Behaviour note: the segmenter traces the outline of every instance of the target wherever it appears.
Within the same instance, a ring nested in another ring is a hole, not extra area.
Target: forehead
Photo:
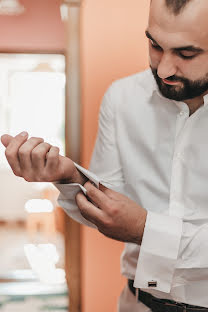
[[[169,44],[174,47],[188,45],[196,45],[204,49],[208,50],[208,0],[192,0],[184,9],[180,14],[176,16],[167,8],[165,4],[165,0],[152,0],[150,8],[149,22],[148,29],[151,34],[156,41]]]

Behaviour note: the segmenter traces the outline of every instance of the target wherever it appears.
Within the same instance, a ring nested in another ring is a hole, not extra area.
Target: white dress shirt
[[[113,83],[104,96],[99,119],[99,129],[95,147],[89,171],[77,165],[78,169],[97,185],[101,182],[108,187],[126,195],[148,211],[144,234],[141,246],[134,244],[126,243],[121,259],[121,270],[123,275],[129,279],[134,279],[134,286],[150,293],[159,298],[165,298],[194,305],[208,307],[208,104],[208,96],[204,96],[204,104],[193,115],[189,116],[189,107],[183,102],[177,102],[163,97],[159,92],[151,71],[147,71],[122,79]],[[59,199],[60,204],[70,216],[76,220],[90,226],[94,226],[82,217],[75,203],[75,196],[82,186],[75,184],[55,184],[61,193]],[[153,281],[153,287],[149,283]]]

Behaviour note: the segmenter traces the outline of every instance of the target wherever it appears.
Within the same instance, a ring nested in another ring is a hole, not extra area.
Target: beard
[[[181,82],[180,86],[172,85],[165,84],[162,80],[158,75],[157,73],[157,69],[153,68],[150,66],[151,69],[154,77],[158,86],[160,93],[165,97],[172,100],[179,101],[183,101],[195,98],[201,96],[207,91],[208,91],[208,72],[203,79],[193,81],[186,78],[175,76],[176,75],[166,78],[166,79],[170,81],[174,81]]]

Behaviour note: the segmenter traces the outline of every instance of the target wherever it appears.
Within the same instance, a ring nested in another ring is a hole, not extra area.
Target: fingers
[[[105,187],[105,186],[100,183],[99,184],[99,189],[103,192],[110,198],[113,200],[117,200],[115,201],[121,200],[125,200],[126,198],[127,197],[122,194],[110,189]]]
[[[52,171],[56,170],[59,164],[59,153],[60,149],[58,147],[52,146],[46,155],[46,160],[47,158],[46,165],[46,170],[48,171]]]
[[[43,144],[43,139],[41,138],[33,138],[33,137],[29,139],[29,140],[22,144],[23,145],[19,148],[18,155],[20,166],[20,168],[24,171],[22,172],[30,170],[33,166],[33,152],[37,146],[39,146],[42,142]]]
[[[106,194],[107,196],[113,199],[114,199],[113,194],[114,196],[115,191],[113,191],[110,189],[106,187],[100,183],[99,184],[99,190]]]
[[[97,204],[100,209],[102,209],[110,206],[111,204],[111,200],[107,194],[106,194],[102,191],[98,189],[93,185],[89,182],[88,182],[83,186],[86,188],[87,192],[87,196],[96,204]]]
[[[7,147],[13,138],[13,137],[7,134],[1,136],[1,141],[4,146]]]
[[[19,149],[22,144],[26,142],[28,137],[28,133],[24,132],[22,132],[13,138],[9,136],[4,136],[3,141],[7,146],[5,153],[7,160],[12,169],[14,173],[15,174],[21,176],[21,171],[18,154]]]
[[[78,206],[83,217],[96,225],[100,224],[104,218],[104,212],[96,207],[91,203],[90,203],[82,192],[81,192],[76,195],[76,202]]]
[[[46,156],[49,151],[51,147],[52,146],[48,143],[41,141],[43,142],[38,142],[38,139],[36,139],[36,145],[35,147],[31,146],[28,147],[29,152],[31,155],[32,167],[39,172],[40,172],[44,169],[46,162]],[[34,143],[35,145],[35,142]]]
[[[33,137],[28,140],[28,133],[24,132],[14,137],[7,135],[3,135],[1,138],[2,144],[6,147],[5,154],[9,164],[15,175],[22,177],[27,181],[32,182],[54,181],[52,179],[62,178],[65,167],[60,170],[59,166],[61,157],[59,154],[59,148],[47,143],[41,138],[37,138]]]

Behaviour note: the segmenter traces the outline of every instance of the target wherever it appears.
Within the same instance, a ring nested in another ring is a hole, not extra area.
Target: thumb
[[[7,147],[12,139],[13,139],[13,137],[7,134],[1,136],[1,141],[4,146]]]

